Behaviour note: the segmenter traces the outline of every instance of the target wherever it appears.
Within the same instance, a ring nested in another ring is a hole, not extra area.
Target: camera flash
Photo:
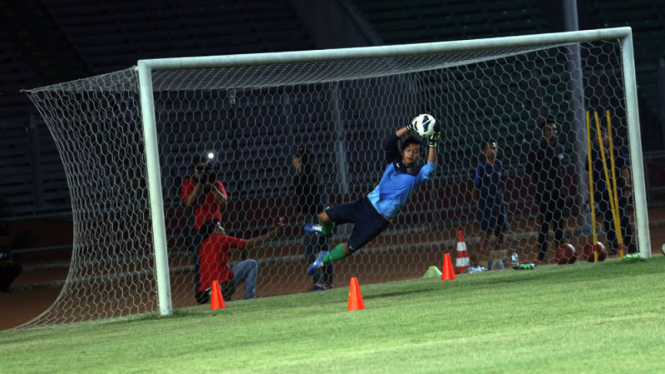
[[[210,152],[209,154],[208,152],[207,158],[211,160],[215,158],[215,157],[214,153]]]

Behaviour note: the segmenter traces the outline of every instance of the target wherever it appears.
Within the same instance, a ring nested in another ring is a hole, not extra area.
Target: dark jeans
[[[200,247],[205,240],[205,233],[201,232],[191,227],[189,235],[187,239],[189,248],[192,253],[197,254]]]
[[[4,264],[0,263],[0,291],[5,292],[9,292],[9,288],[12,283],[19,275],[22,271],[22,267],[19,263]]]
[[[547,254],[548,246],[547,240],[551,221],[554,233],[556,247],[557,249],[563,240],[563,210],[565,206],[565,199],[560,196],[552,196],[548,199],[544,199],[538,203],[539,209],[538,221],[540,226],[538,238],[539,251],[538,258],[541,261],[545,259]]]
[[[231,269],[234,275],[230,281],[220,283],[220,290],[225,301],[229,301],[235,292],[237,286],[244,282],[245,286],[245,292],[244,299],[252,299],[256,298],[256,285],[258,273],[258,265],[256,261],[252,259],[247,259],[232,266]],[[209,290],[195,292],[195,297],[198,303],[201,304],[210,302],[210,295]]]
[[[305,232],[303,239],[303,243],[305,250],[305,257],[308,264],[312,264],[316,259],[319,253],[324,250],[328,250],[330,244],[328,239],[313,233]],[[329,263],[315,272],[313,276],[313,284],[322,283],[333,285],[334,268],[332,263]],[[315,224],[319,223],[318,218],[314,216],[312,217],[305,217],[305,224]]]
[[[610,250],[613,254],[618,251],[619,245],[611,207],[606,197],[605,199],[599,201],[598,208],[599,206],[599,213],[603,215],[603,222],[604,230],[607,236],[607,240],[611,247]],[[633,228],[630,222],[630,218],[627,211],[628,203],[627,198],[621,197],[618,202],[619,208],[619,212],[620,226],[622,231],[624,248],[628,251],[632,246]]]

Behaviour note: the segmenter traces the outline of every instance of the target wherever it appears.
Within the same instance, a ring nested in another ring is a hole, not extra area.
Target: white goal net
[[[581,42],[534,43],[478,48],[448,48],[406,53],[409,46],[379,47],[400,52],[377,57],[353,50],[350,58],[318,59],[316,52],[272,54],[246,64],[152,69],[154,115],[170,289],[164,288],[174,308],[196,305],[195,290],[202,281],[200,257],[202,223],[216,217],[229,236],[245,239],[263,236],[281,219],[287,224],[280,234],[244,251],[228,249],[230,267],[248,258],[257,261],[256,296],[265,297],[304,292],[316,288],[345,287],[354,275],[363,284],[419,278],[432,266],[440,267],[446,251],[455,257],[457,231],[462,230],[474,264],[487,268],[495,250],[516,251],[521,262],[556,264],[558,242],[571,243],[582,261],[584,245],[592,242],[592,223],[596,223],[598,239],[609,250],[617,248],[607,188],[597,185],[594,200],[597,219],[591,220],[587,164],[588,144],[585,111],[591,111],[591,141],[597,136],[594,110],[605,128],[609,110],[620,208],[625,251],[637,249],[645,217],[635,196],[644,180],[635,170],[639,134],[637,122],[628,127],[632,103],[627,101],[621,43],[617,37],[597,41],[587,37]],[[153,224],[149,189],[138,71],[132,69],[29,91],[30,97],[46,120],[62,156],[71,192],[75,242],[68,279],[57,302],[30,326],[111,318],[156,311],[160,304],[157,294]],[[433,115],[443,126],[436,175],[415,192],[388,230],[354,255],[311,277],[306,276],[307,265],[319,251],[347,240],[352,227],[342,224],[329,242],[304,233],[303,222],[315,222],[315,211],[365,196],[376,186],[386,166],[381,141],[421,112]],[[232,300],[252,295],[239,283]],[[554,126],[558,134],[555,142],[544,141]],[[301,174],[294,165],[296,155],[305,166]],[[481,149],[497,147],[494,159]],[[599,155],[597,142],[592,142],[594,158]],[[202,187],[195,193],[195,173]]]

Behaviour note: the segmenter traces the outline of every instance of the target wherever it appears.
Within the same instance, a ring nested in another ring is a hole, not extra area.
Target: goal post
[[[652,257],[649,227],[645,181],[639,117],[636,76],[632,32],[632,28],[626,28],[626,35],[620,38],[622,45],[622,58],[624,73],[623,73],[627,104],[626,110],[631,159],[631,167],[632,177],[635,182],[633,188],[635,194],[636,220],[639,232],[638,243],[640,250],[640,258],[650,259]]]
[[[168,256],[164,215],[164,202],[162,194],[162,189],[159,153],[155,115],[153,91],[149,65],[140,60],[137,65],[140,91],[141,114],[145,144],[146,162],[150,200],[150,210],[152,218],[152,233],[155,256],[155,270],[157,283],[159,311],[161,315],[172,315],[172,309]]]
[[[419,113],[429,112],[444,125],[436,177],[422,185],[385,233],[353,256],[336,264],[329,274],[320,273],[320,282],[341,286],[349,277],[361,275],[364,284],[418,278],[432,265],[440,266],[444,251],[454,253],[457,230],[464,230],[471,253],[479,254],[486,230],[478,225],[487,218],[494,223],[498,213],[482,218],[472,196],[479,164],[484,166],[481,142],[496,141],[500,147],[499,157],[507,176],[502,185],[508,222],[504,250],[517,250],[524,261],[535,261],[543,232],[537,199],[540,193],[526,173],[533,147],[541,141],[540,121],[552,116],[561,127],[562,175],[558,187],[566,192],[563,203],[542,213],[561,217],[561,231],[579,250],[590,240],[583,223],[585,217],[587,136],[584,126],[579,126],[580,110],[611,110],[614,140],[629,152],[626,157],[632,177],[632,196],[625,197],[621,204],[635,229],[632,238],[642,258],[651,258],[631,28],[618,28],[459,41],[312,51],[140,60],[137,67],[105,75],[27,91],[51,130],[61,153],[72,195],[75,241],[71,272],[56,304],[28,326],[109,318],[156,311],[169,316],[175,308],[194,305],[194,289],[199,264],[192,248],[193,208],[183,204],[183,187],[192,174],[196,157],[213,152],[216,158],[215,170],[229,197],[221,212],[221,221],[230,235],[247,239],[263,234],[284,216],[289,224],[284,234],[247,253],[258,265],[257,293],[262,297],[304,292],[313,284],[305,275],[308,255],[347,239],[351,229],[342,225],[330,243],[314,244],[303,235],[302,222],[314,217],[298,214],[293,184],[296,149],[307,148],[317,165],[322,188],[317,205],[336,205],[366,195],[375,187],[385,169],[380,142]],[[570,45],[581,46],[581,72],[572,75]],[[604,220],[601,226],[609,246],[614,228]],[[556,250],[547,244],[550,259]],[[243,259],[233,254],[232,264]],[[241,290],[232,299],[243,298]]]

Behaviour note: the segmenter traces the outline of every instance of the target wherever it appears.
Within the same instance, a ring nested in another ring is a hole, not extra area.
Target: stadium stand
[[[18,126],[10,126],[6,125],[2,130],[3,135],[0,139],[0,177],[2,181],[2,193],[6,199],[16,206],[27,204],[34,199],[33,193],[33,187],[32,174],[30,173],[31,163],[29,158],[25,157],[26,151],[30,148],[29,138],[25,136],[25,127],[20,123]]]
[[[0,88],[0,118],[10,118],[21,117],[34,110],[26,96],[17,91],[32,86],[37,80],[35,74],[25,68],[22,54],[15,44],[9,40],[8,34],[4,32],[0,32],[0,74],[2,77],[2,84]]]
[[[70,200],[69,191],[62,163],[52,137],[45,125],[39,121],[22,120],[15,122],[6,120],[2,122],[0,142],[0,186],[3,196],[12,206],[12,212],[18,216],[60,212],[70,207]]]
[[[273,1],[257,0],[240,2],[201,0],[185,3],[177,1],[151,2],[138,2],[127,0],[113,0],[102,3],[80,0],[54,0],[45,2],[65,32],[86,59],[95,74],[104,73],[133,66],[139,59],[249,53],[308,49],[312,46],[296,18],[295,13],[286,0]]]
[[[128,0],[111,0],[101,3],[91,0],[29,0],[24,7],[4,5],[3,20],[0,30],[0,68],[7,81],[2,83],[2,93],[113,71],[134,65],[138,59],[167,57],[315,49],[288,0],[263,0],[235,1],[198,0],[185,3],[174,0],[137,2]],[[506,0],[490,2],[478,0],[416,0],[410,1],[354,0],[358,7],[386,44],[454,40],[558,31],[544,5],[527,0]],[[264,124],[287,123],[292,133],[311,134],[314,128],[331,132],[336,123],[329,118],[323,118],[321,107],[331,104],[330,90],[288,95],[288,99],[270,103],[239,99],[235,119],[221,117],[216,112],[217,120],[237,121],[241,130],[233,136],[243,140],[252,127],[243,125],[250,122]],[[230,191],[243,191],[249,196],[260,190],[276,191],[289,180],[290,159],[276,159],[266,164],[266,155],[291,154],[282,141],[284,134],[271,129],[261,150],[250,151],[234,156],[221,154],[222,159],[255,160],[241,163],[224,160],[220,166]],[[530,116],[511,114],[514,103],[525,101],[516,82],[509,95],[496,95],[490,86],[487,90],[487,104],[503,108],[494,112],[489,123],[476,123],[479,114],[454,104],[455,121],[486,130],[503,141],[504,158],[510,163],[524,162],[512,155],[524,154],[523,147],[533,141]],[[595,27],[632,25],[635,29],[638,64],[653,65],[664,52],[655,47],[663,35],[662,15],[651,2],[640,0],[627,7],[620,1],[593,1],[590,11],[598,16]],[[368,133],[370,126],[361,126],[369,117],[358,98],[342,99],[340,114],[349,148],[350,191],[367,188],[375,176],[367,174],[367,166],[374,162],[366,143],[351,141],[379,135]],[[39,128],[42,184],[52,190],[40,192],[44,207],[69,209],[66,183],[54,144],[43,126]],[[165,107],[161,119],[170,144],[201,137],[215,123],[202,121],[213,113],[194,108],[191,113],[172,114]],[[24,115],[34,110],[22,94],[0,96],[0,116]],[[460,168],[459,160],[476,160],[479,135],[463,139],[464,154],[446,156],[443,168]],[[639,73],[641,91],[653,115],[658,108],[653,73]],[[177,187],[189,171],[169,170],[165,187],[167,202],[178,205]],[[319,152],[325,176],[336,178],[334,144]],[[48,35],[42,55],[33,53],[40,45],[26,43],[21,37],[26,29],[32,37]],[[24,196],[34,195],[32,177],[22,176],[13,179],[23,181]],[[173,153],[175,164],[186,165],[182,160],[196,150],[182,148]],[[254,177],[258,171],[268,174],[261,184],[237,181]],[[39,210],[24,198],[15,200],[26,212]],[[173,126],[188,126],[189,134],[173,130]],[[297,142],[307,144],[309,135],[298,135]],[[461,72],[472,76],[477,73],[468,69]],[[21,104],[6,101],[14,96]],[[361,146],[368,152],[353,152]],[[1,139],[8,142],[15,137],[9,136]],[[25,160],[29,160],[27,151],[23,150]]]
[[[531,1],[525,0],[498,1],[490,2],[450,0],[441,1],[435,0],[394,1],[356,0],[356,4],[379,33],[386,44],[393,44],[466,39],[546,32],[551,31],[538,5]]]
[[[386,44],[394,44],[454,40],[558,31],[560,26],[555,24],[548,5],[525,0],[486,1],[432,0],[397,1],[355,0],[357,6],[377,31]],[[580,22],[587,28],[630,26],[634,29],[637,70],[640,100],[644,143],[644,150],[660,149],[662,135],[658,124],[659,110],[658,78],[656,66],[665,53],[661,42],[665,36],[663,17],[656,2],[641,0],[630,2],[615,0],[596,0],[592,2],[580,2]],[[521,122],[519,118],[512,119],[504,117],[477,129],[493,129],[491,133],[510,134],[502,126],[505,120]],[[465,114],[455,119],[471,126],[479,126],[471,120],[477,115],[466,108],[456,108]],[[528,142],[532,139],[518,139],[507,137],[507,148],[519,148],[521,142]],[[525,134],[529,134],[525,127],[532,125],[522,121],[520,131]],[[617,107],[616,103],[605,103],[605,106]],[[467,153],[466,160],[474,159]],[[498,102],[499,106],[511,104]],[[591,102],[586,106],[591,107],[596,103]],[[472,143],[467,150],[472,152]],[[511,156],[509,151],[504,156]],[[512,162],[524,161],[516,159]]]
[[[1,137],[8,157],[30,162],[30,148],[19,145],[35,143],[25,137],[29,114],[37,115],[35,109],[21,90],[113,71],[135,65],[137,60],[151,58],[251,53],[313,49],[312,44],[287,0],[218,1],[201,0],[185,3],[177,1],[160,1],[136,2],[125,0],[113,0],[102,3],[88,0],[28,0],[21,6],[5,2],[0,5],[5,22],[0,22],[0,71],[3,75],[0,99],[0,118],[8,135]],[[44,124],[37,121],[41,160],[41,181],[33,182],[34,176],[29,168],[8,161],[2,173],[13,175],[0,183],[8,201],[12,203],[14,213],[18,215],[43,213],[53,209],[65,212],[70,209],[67,186],[61,163],[53,141]],[[207,125],[203,124],[193,132],[205,131]],[[44,190],[38,189],[35,185],[44,186]]]

